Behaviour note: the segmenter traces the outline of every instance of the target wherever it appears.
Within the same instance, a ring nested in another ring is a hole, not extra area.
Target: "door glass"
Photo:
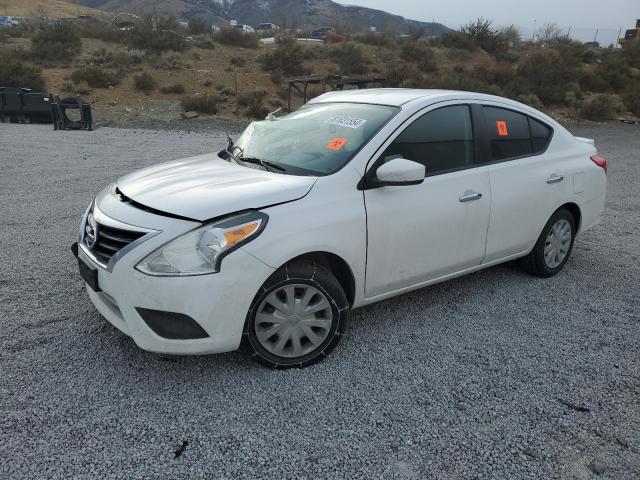
[[[425,166],[427,176],[438,174],[474,165],[474,142],[470,111],[468,105],[458,105],[443,108],[427,113],[415,121],[401,133],[385,151],[383,157],[387,162],[391,159],[400,157],[421,163]]]
[[[510,110],[492,107],[484,107],[485,116],[488,126],[489,139],[491,144],[492,161],[494,161],[529,155],[533,152],[528,120],[527,116]]]

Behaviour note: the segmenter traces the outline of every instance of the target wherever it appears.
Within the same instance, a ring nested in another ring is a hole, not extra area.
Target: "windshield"
[[[364,104],[342,103],[311,104],[278,119],[255,122],[249,125],[234,145],[232,152],[240,158],[255,158],[282,166],[288,173],[297,174],[326,175],[336,172],[349,162],[352,158],[399,109],[393,107]]]

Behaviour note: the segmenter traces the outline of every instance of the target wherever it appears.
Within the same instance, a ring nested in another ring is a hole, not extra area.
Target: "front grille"
[[[107,265],[112,256],[131,243],[145,235],[145,232],[139,232],[114,228],[96,222],[96,239],[95,243],[91,248],[85,236],[85,244],[89,250],[100,263]]]

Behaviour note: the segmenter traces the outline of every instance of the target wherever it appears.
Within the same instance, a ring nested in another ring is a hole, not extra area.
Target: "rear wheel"
[[[322,360],[335,348],[346,328],[349,305],[341,285],[326,266],[313,260],[292,262],[276,271],[265,283],[254,299],[246,319],[243,337],[243,348],[258,362],[271,368],[282,368],[305,367]]]
[[[545,278],[550,277],[558,273],[564,266],[568,260],[575,240],[576,226],[576,222],[571,212],[563,208],[555,212],[545,226],[537,242],[530,254],[521,261],[526,271],[534,275]]]

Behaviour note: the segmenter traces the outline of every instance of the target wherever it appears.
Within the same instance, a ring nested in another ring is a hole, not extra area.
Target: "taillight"
[[[607,160],[603,157],[598,155],[595,155],[590,157],[593,162],[598,166],[604,170],[605,174],[607,174],[608,166]]]

